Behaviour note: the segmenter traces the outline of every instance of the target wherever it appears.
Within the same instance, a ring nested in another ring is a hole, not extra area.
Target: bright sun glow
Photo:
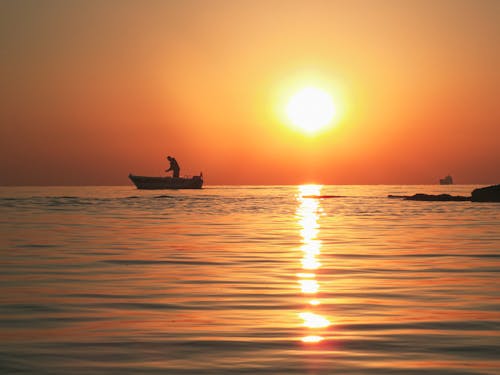
[[[289,101],[286,110],[287,116],[295,126],[308,133],[314,133],[324,128],[331,123],[336,113],[332,97],[326,92],[317,88],[311,87],[307,87],[294,94]]]
[[[311,336],[307,336],[303,338],[302,337],[302,342],[307,343],[317,343],[322,341],[324,337],[312,335]]]
[[[330,326],[330,321],[322,316],[314,313],[308,312],[303,312],[298,315],[304,320],[304,326],[308,327],[309,328],[322,328]]]

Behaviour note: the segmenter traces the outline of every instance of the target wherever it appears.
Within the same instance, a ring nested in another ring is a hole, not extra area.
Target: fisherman
[[[175,158],[171,157],[172,156],[167,156],[168,161],[169,159],[170,165],[169,169],[166,170],[166,172],[173,171],[173,177],[175,178],[179,178],[180,168]]]

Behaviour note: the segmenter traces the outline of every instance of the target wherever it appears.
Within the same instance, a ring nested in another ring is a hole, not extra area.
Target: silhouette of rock
[[[479,188],[472,191],[472,201],[475,202],[500,202],[500,185],[487,186],[489,187]]]
[[[409,200],[418,201],[470,201],[471,199],[470,197],[462,196],[454,196],[447,194],[434,195],[428,194],[424,194],[420,193],[412,196],[406,196],[388,195],[388,198],[397,199]]]
[[[438,194],[440,195],[423,194],[419,193],[405,198],[406,200],[425,201],[470,201],[471,199],[470,197],[462,196],[453,196],[449,194]]]

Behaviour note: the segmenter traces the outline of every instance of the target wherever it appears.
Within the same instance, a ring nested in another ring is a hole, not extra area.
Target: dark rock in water
[[[388,194],[388,198],[394,199],[398,199],[418,201],[470,201],[471,199],[470,197],[462,196],[453,196],[448,194],[444,194],[436,195],[419,193],[412,196],[389,195]]]
[[[462,196],[455,196],[448,194],[442,194],[436,195],[419,193],[412,196],[408,196],[388,195],[388,198],[397,199],[411,200],[416,201],[462,201],[485,202],[500,202],[500,185],[487,186],[489,187],[479,188],[472,191],[472,197]]]
[[[472,191],[472,201],[475,202],[500,202],[500,185],[487,186],[489,187],[479,188]]]
[[[420,193],[412,196],[404,197],[405,200],[424,201],[470,201],[472,197],[460,196],[454,196],[447,194],[441,194],[437,195],[425,194]]]

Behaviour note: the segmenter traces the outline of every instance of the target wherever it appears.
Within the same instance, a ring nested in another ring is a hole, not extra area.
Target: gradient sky
[[[0,185],[128,185],[127,174],[160,175],[168,166],[165,156],[176,155],[183,175],[204,172],[206,184],[289,184],[313,182],[328,184],[431,184],[450,172],[457,183],[500,184],[500,1],[425,0],[419,1],[237,1],[0,1]],[[312,137],[295,130],[283,115],[288,97],[304,86],[316,86],[332,94],[340,115],[334,126]]]

